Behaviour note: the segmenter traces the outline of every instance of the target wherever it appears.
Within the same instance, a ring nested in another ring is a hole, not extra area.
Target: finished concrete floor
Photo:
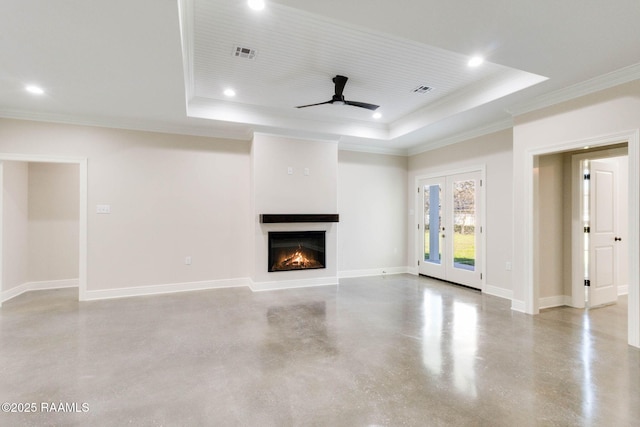
[[[626,300],[614,306],[585,311],[567,308],[550,309],[535,317],[511,311],[509,301],[421,277],[401,275],[343,280],[336,286],[253,293],[247,287],[80,303],[75,289],[30,292],[5,303],[0,309],[0,402],[37,405],[37,413],[0,413],[0,426],[52,425],[122,426],[126,425],[213,426],[630,426],[640,422],[640,350],[626,345]],[[58,407],[61,402],[77,413],[42,413],[42,403]]]

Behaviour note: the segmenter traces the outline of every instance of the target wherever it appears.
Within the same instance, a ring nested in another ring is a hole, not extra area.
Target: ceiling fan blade
[[[377,105],[360,102],[352,101],[347,101],[344,99],[343,92],[346,84],[348,80],[348,77],[340,75],[336,75],[332,80],[335,86],[335,93],[331,100],[324,102],[306,105],[298,106],[295,108],[303,108],[315,106],[328,104],[347,105],[363,108],[373,111],[377,110],[380,107]]]
[[[342,76],[340,75],[336,75],[332,80],[335,84],[335,97],[333,98],[337,98],[342,99],[342,96],[344,88],[348,79],[348,77]]]
[[[315,106],[327,104],[331,104],[335,101],[332,100],[328,101],[319,103],[306,105],[298,106],[295,108],[303,108]]]
[[[377,105],[360,102],[350,101],[345,101],[345,104],[357,107],[363,108],[374,111],[380,107]]]

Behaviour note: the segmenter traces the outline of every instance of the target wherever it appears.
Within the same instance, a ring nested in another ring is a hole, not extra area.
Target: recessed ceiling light
[[[591,146],[586,146],[582,148],[586,150],[591,148],[589,147]]]
[[[237,94],[236,93],[233,89],[229,88],[224,90],[224,95],[228,97],[233,97]]]
[[[382,116],[383,115],[379,112],[376,112],[371,116],[375,119],[380,119]]]
[[[40,95],[44,94],[44,90],[40,87],[35,85],[29,85],[25,87],[25,90],[31,94]]]
[[[484,62],[484,59],[482,57],[476,56],[474,57],[473,57],[469,60],[468,65],[470,67],[476,67],[480,65]]]
[[[263,10],[265,7],[265,1],[263,0],[248,0],[248,6],[252,9],[258,11]]]

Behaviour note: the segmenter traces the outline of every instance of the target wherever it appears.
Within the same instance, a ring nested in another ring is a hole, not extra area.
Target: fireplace
[[[326,268],[325,261],[325,231],[296,231],[292,232],[268,232],[268,272],[299,270]]]

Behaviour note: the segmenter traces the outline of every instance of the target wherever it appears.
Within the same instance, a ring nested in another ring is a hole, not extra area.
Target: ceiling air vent
[[[414,93],[424,94],[425,93],[431,92],[433,89],[433,87],[426,86],[424,85],[420,85],[413,90]]]
[[[233,56],[235,57],[253,60],[253,58],[254,60],[256,55],[256,51],[257,50],[246,47],[244,47],[237,45],[235,46],[234,47]]]

